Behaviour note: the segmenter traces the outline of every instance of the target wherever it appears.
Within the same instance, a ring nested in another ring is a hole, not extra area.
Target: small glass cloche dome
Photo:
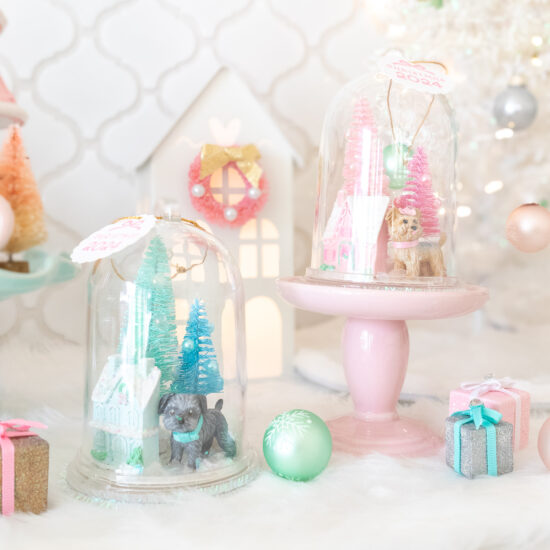
[[[456,132],[452,112],[446,99],[434,82],[445,75],[440,64],[414,64],[401,60],[386,73],[384,63],[344,87],[334,99],[325,118],[319,154],[319,174],[311,266],[307,271],[308,278],[338,281],[350,281],[375,286],[409,286],[424,285],[443,287],[455,285],[454,231],[455,225],[455,154]]]
[[[202,488],[215,492],[224,492],[245,484],[251,477],[254,459],[248,452],[243,438],[246,379],[243,292],[240,273],[224,246],[213,236],[194,223],[175,218],[157,219],[150,217],[154,226],[145,236],[122,250],[95,262],[89,279],[88,339],[83,442],[75,460],[69,466],[67,480],[73,488],[92,497],[132,501],[161,501],[181,496],[183,489]]]

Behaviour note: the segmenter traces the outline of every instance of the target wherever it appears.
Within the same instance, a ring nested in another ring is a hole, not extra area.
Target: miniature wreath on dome
[[[249,220],[255,218],[266,203],[268,192],[268,182],[256,160],[260,158],[260,154],[256,146],[252,145],[226,147],[210,144],[206,144],[201,148],[201,152],[194,159],[189,170],[189,191],[192,205],[197,211],[202,213],[209,222],[236,227],[243,225]],[[225,205],[214,198],[210,185],[212,175],[219,169],[230,166],[238,172],[244,183],[246,190],[244,196],[238,203],[231,205]]]

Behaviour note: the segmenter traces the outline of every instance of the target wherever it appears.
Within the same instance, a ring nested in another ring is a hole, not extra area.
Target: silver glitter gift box
[[[461,473],[466,477],[471,479],[479,475],[487,475],[488,470],[487,461],[487,435],[484,426],[476,430],[474,423],[470,422],[462,425],[460,429],[461,443]],[[501,421],[495,425],[496,435],[497,473],[502,475],[513,471],[513,427],[511,423]],[[447,417],[446,422],[445,438],[446,442],[446,464],[454,469],[454,427],[455,423],[466,417],[461,415]]]

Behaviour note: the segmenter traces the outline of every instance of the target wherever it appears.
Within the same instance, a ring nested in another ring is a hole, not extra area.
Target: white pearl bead
[[[207,365],[207,370],[214,373],[215,372],[217,371],[218,367],[217,361],[213,360],[211,360]]]
[[[255,200],[257,200],[262,194],[262,190],[258,188],[254,187],[250,187],[247,193],[249,198]]]
[[[237,217],[237,212],[235,208],[231,207],[226,207],[224,210],[224,217],[227,221],[231,222],[235,220]]]
[[[183,348],[188,351],[190,351],[194,348],[194,344],[193,340],[189,339],[184,339],[183,344]]]
[[[205,187],[201,184],[196,184],[192,186],[191,190],[191,194],[195,197],[199,198],[203,196],[205,193]]]

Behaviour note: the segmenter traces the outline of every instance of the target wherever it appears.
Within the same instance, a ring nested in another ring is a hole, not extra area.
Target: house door
[[[344,241],[339,244],[338,251],[338,265],[342,271],[354,271],[355,269],[354,247],[351,241]]]
[[[277,305],[274,300],[266,296],[259,296],[249,300],[246,304],[247,359],[248,367],[248,377],[253,378],[263,378],[279,376],[282,372],[282,323],[281,314]]]

